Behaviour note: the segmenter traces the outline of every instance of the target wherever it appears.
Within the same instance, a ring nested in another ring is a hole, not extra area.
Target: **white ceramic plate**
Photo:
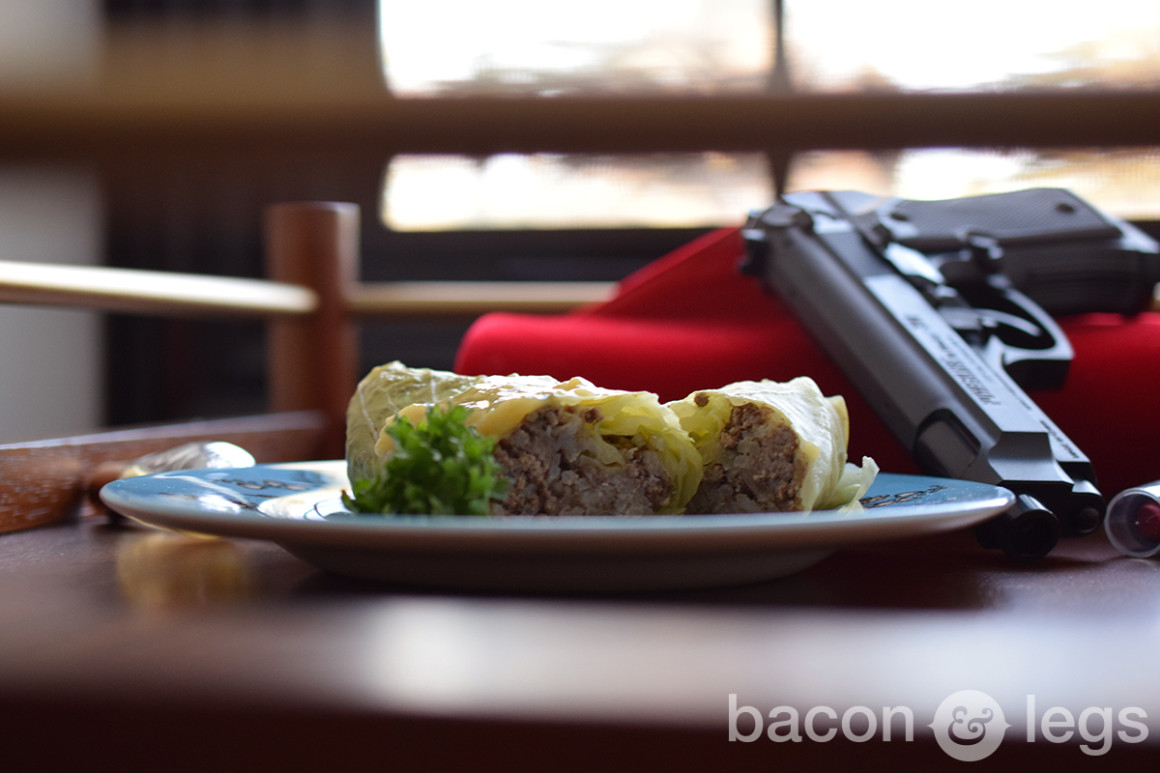
[[[342,460],[223,469],[173,472],[118,480],[103,487],[101,497],[111,509],[153,526],[220,536],[269,540],[322,569],[358,578],[450,589],[562,591],[636,591],[733,585],[772,579],[805,569],[840,547],[866,541],[895,539],[969,527],[1009,508],[1014,498],[1006,489],[967,481],[881,473],[863,501],[864,510],[732,515],[543,517],[395,516],[352,515],[342,504],[340,494],[349,485]]]

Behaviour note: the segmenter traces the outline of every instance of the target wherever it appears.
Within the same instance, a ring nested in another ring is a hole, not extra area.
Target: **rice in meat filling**
[[[729,420],[719,435],[720,454],[715,461],[706,465],[700,486],[687,507],[688,513],[779,512],[793,509],[799,494],[805,467],[797,455],[799,445],[797,436],[788,426],[771,424],[768,420],[772,412],[768,407],[747,403],[732,407]],[[702,406],[708,401],[702,397]]]
[[[872,480],[872,467],[865,476],[847,463],[848,418],[844,401],[839,397],[825,397],[812,379],[801,377],[788,382],[756,381],[734,382],[723,387],[695,392],[682,400],[669,403],[703,458],[703,476],[686,509],[686,513],[727,513],[805,511],[847,504],[862,484]]]
[[[495,514],[532,514],[555,515],[611,514],[643,515],[655,513],[670,501],[675,490],[658,452],[629,437],[602,437],[590,429],[603,418],[598,408],[544,407],[526,418],[514,431],[497,442],[494,455],[509,481],[508,493],[504,501],[492,503]],[[598,443],[614,444],[622,455],[623,464],[610,466],[599,461]]]

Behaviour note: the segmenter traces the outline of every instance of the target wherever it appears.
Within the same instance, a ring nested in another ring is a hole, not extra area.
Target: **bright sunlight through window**
[[[584,4],[546,4],[529,0],[497,0],[487,3],[420,3],[380,0],[380,38],[385,79],[395,96],[405,98],[514,95],[552,98],[580,94],[702,94],[757,93],[778,86],[804,92],[859,92],[1011,91],[1026,88],[1160,88],[1160,5],[1150,0],[1105,0],[1096,6],[1074,0],[1049,5],[987,0],[953,8],[926,0],[880,0],[869,4],[840,0],[784,0],[783,55],[777,56],[774,0],[592,0]],[[402,156],[393,159],[385,176],[382,213],[385,224],[397,230],[666,227],[737,224],[749,210],[769,204],[775,187],[761,155],[706,153],[652,156],[507,155],[484,159]],[[1124,217],[1160,219],[1160,150],[1151,148],[1104,150],[1080,147],[1072,150],[908,150],[889,153],[813,152],[796,155],[784,186],[787,190],[849,188],[913,198],[940,198],[1042,185],[1066,186],[1099,206]],[[785,69],[773,77],[778,60]]]

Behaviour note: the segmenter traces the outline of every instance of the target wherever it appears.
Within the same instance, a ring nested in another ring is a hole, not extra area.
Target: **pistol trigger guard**
[[[1063,386],[1074,353],[1069,341],[1055,320],[1027,296],[1011,287],[1003,292],[1004,300],[1018,309],[1019,314],[993,309],[981,310],[981,314],[994,323],[995,333],[989,339],[984,351],[1025,390],[1057,389]]]

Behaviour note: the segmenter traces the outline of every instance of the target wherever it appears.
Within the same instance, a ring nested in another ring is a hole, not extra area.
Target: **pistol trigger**
[[[998,331],[996,323],[969,304],[955,288],[941,284],[925,284],[917,287],[928,303],[948,324],[954,330],[973,347],[980,348]]]
[[[957,333],[973,347],[980,348],[990,339],[996,331],[996,327],[993,321],[980,314],[975,310],[958,299],[958,302],[946,302],[935,306],[938,312]]]
[[[1030,338],[1036,338],[1043,335],[1042,329],[1033,322],[1015,314],[993,309],[981,309],[977,311],[981,318],[985,320],[996,330],[1001,326],[1005,326]]]

